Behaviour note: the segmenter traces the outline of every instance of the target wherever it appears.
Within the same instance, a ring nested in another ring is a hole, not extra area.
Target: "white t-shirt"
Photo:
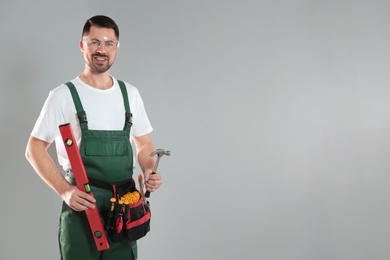
[[[63,84],[50,92],[32,131],[31,136],[35,137],[44,141],[51,143],[55,140],[58,159],[59,163],[65,171],[71,169],[70,164],[59,130],[59,125],[70,123],[78,144],[80,146],[81,138],[81,131],[76,110],[70,91],[66,85]],[[105,90],[97,89],[86,84],[77,77],[71,81],[75,86],[80,98],[83,108],[86,113],[89,130],[122,130],[125,123],[125,109],[122,94],[118,83],[116,79],[112,77],[114,84],[111,88]],[[153,129],[146,113],[142,99],[137,88],[125,82],[128,94],[133,124],[131,128],[130,136],[140,136],[151,133]]]

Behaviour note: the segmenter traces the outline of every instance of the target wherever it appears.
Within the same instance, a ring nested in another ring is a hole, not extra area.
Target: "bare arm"
[[[51,144],[31,136],[27,144],[26,153],[26,157],[34,169],[44,182],[50,187],[74,210],[79,211],[85,210],[88,208],[93,208],[95,200],[93,197],[86,193],[81,191],[74,186],[68,183],[62,175],[47,150],[50,145]]]
[[[158,173],[152,175],[153,169],[156,162],[156,157],[151,157],[149,156],[155,149],[154,145],[148,134],[143,136],[135,137],[133,135],[133,140],[136,147],[137,155],[137,159],[140,166],[144,174],[145,179],[145,183],[146,189],[152,192],[156,190],[161,186],[162,182],[162,176]]]

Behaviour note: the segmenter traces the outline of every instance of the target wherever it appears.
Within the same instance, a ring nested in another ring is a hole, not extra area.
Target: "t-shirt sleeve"
[[[56,137],[60,135],[59,131],[58,126],[64,122],[63,118],[62,109],[59,101],[53,91],[51,91],[48,96],[42,108],[39,116],[37,120],[31,133],[31,136],[35,137],[46,142],[51,143],[55,140]]]
[[[133,115],[133,119],[132,134],[134,136],[140,136],[148,134],[152,132],[153,130],[149,119],[147,115],[143,101],[137,89],[134,89],[130,102],[131,111]]]

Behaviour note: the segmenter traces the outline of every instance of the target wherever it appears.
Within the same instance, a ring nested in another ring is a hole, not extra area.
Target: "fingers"
[[[96,202],[95,198],[91,195],[87,193],[83,192],[80,191],[79,197],[83,199],[91,204],[97,203]]]
[[[148,180],[146,181],[145,182],[146,189],[151,192],[156,191],[162,184],[162,177],[159,173],[155,173],[157,174],[150,175]]]
[[[90,203],[87,207],[87,204],[83,204],[83,202],[76,202],[70,205],[70,206],[73,210],[78,211],[84,211],[88,209],[93,209],[94,207],[93,203],[92,206]]]
[[[72,194],[70,195],[67,203],[69,207],[76,211],[83,211],[89,209],[94,209],[95,207],[95,203],[96,201],[93,196],[77,189],[78,190],[74,190]]]
[[[95,206],[96,201],[92,195],[82,192],[80,195],[79,202],[79,204],[87,208],[88,208],[92,209],[96,207]]]
[[[94,209],[96,205],[88,200],[84,199],[80,197],[80,198],[77,199],[71,202],[69,206],[74,210],[77,211],[83,211],[89,209]]]

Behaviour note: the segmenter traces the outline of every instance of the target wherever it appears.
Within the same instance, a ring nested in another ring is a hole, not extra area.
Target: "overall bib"
[[[119,85],[122,93],[126,113],[124,116],[124,126],[123,130],[106,131],[107,130],[89,130],[88,127],[87,117],[82,105],[76,89],[72,83],[66,83],[71,92],[79,120],[82,135],[80,147],[80,152],[88,177],[103,182],[112,184],[121,183],[131,180],[133,172],[133,152],[130,140],[130,130],[132,125],[130,108],[128,100],[127,90],[123,82],[118,80]],[[59,243],[61,256],[61,260],[130,260],[137,259],[137,243],[126,240],[117,242],[112,242],[108,236],[110,246],[109,250],[97,251],[85,212],[78,212],[71,209],[67,204],[63,202],[60,216],[59,233]],[[91,190],[96,200],[96,205],[101,216],[108,211],[110,206],[109,201],[113,195],[112,191],[96,187],[91,185]],[[70,183],[75,184],[75,180],[69,172],[64,176]]]

